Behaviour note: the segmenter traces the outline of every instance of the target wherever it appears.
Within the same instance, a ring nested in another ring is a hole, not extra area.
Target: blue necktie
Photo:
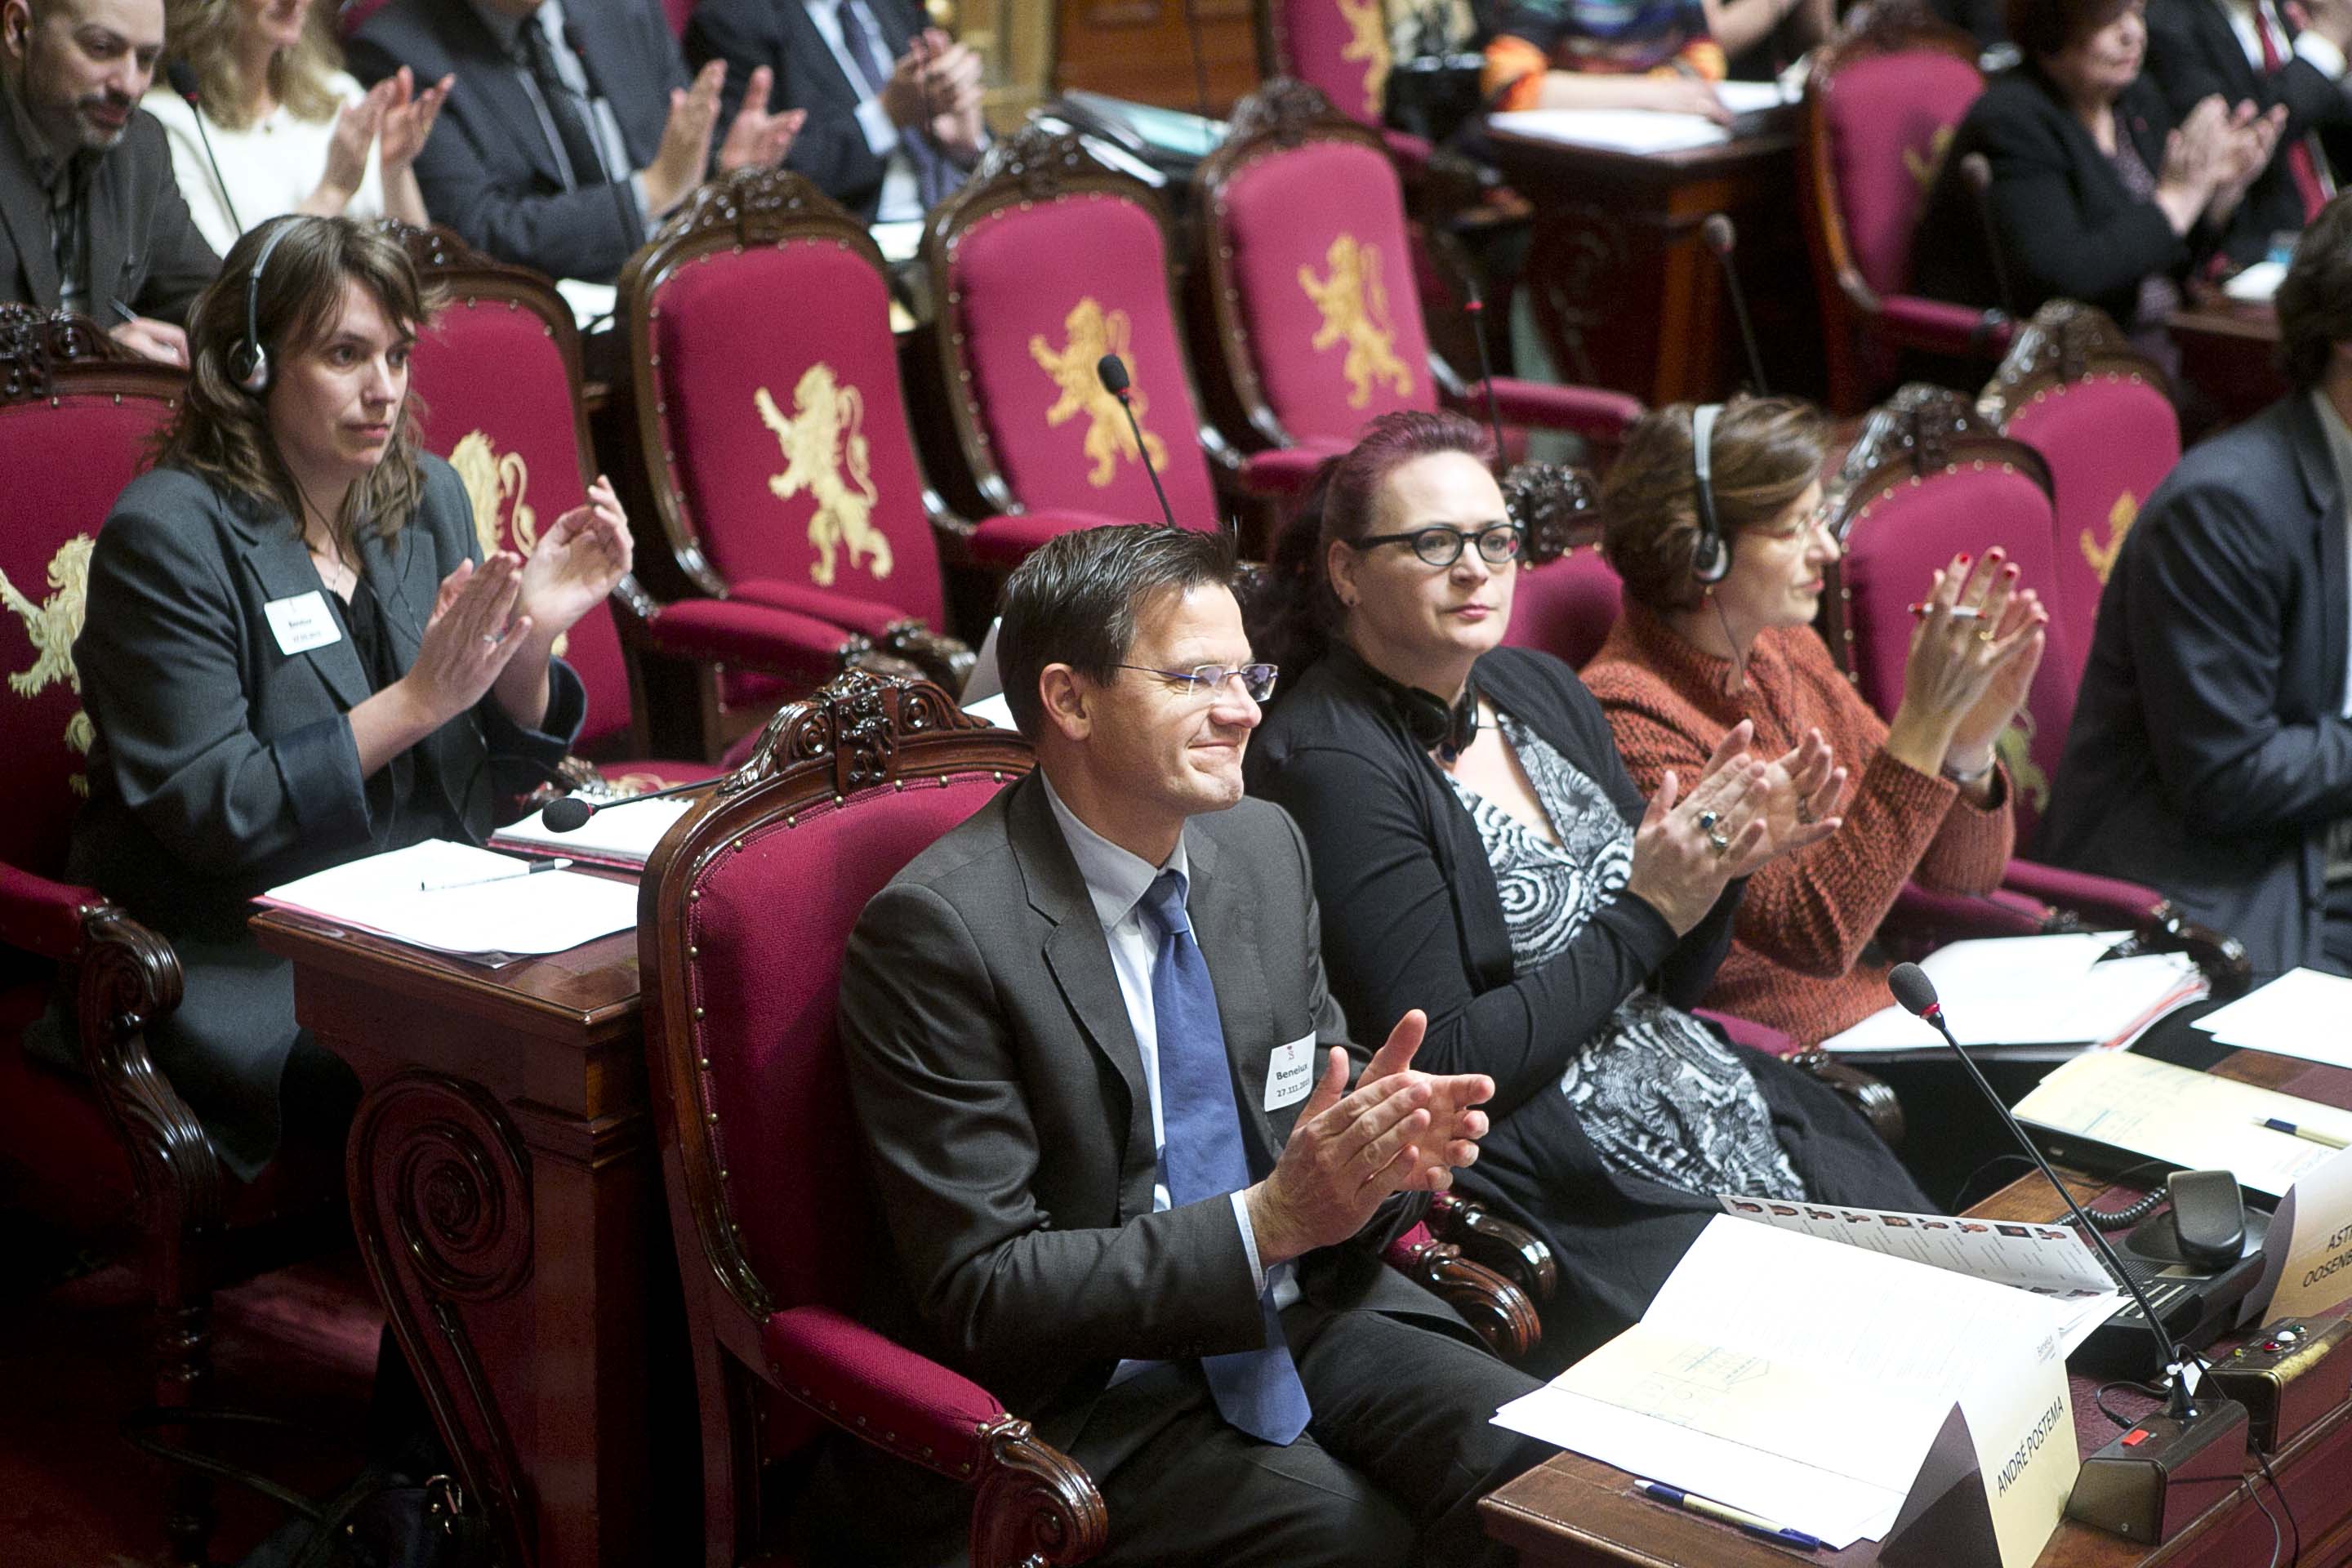
[[[1246,1187],[1250,1180],[1219,1010],[1209,973],[1187,917],[1185,880],[1180,872],[1163,870],[1139,904],[1161,936],[1152,982],[1164,1133],[1162,1170],[1173,1205],[1221,1197]],[[1220,1414],[1234,1427],[1269,1443],[1287,1446],[1306,1428],[1311,1412],[1277,1318],[1270,1288],[1259,1298],[1266,1331],[1265,1349],[1203,1357],[1201,1363]]]

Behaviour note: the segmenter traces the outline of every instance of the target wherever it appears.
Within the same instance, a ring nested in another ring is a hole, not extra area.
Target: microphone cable
[[[184,59],[174,58],[166,63],[165,73],[172,89],[189,104],[201,142],[215,184],[231,222],[241,236],[246,230],[226,184],[208,134],[205,122],[206,117],[201,102],[201,85],[194,67]]]

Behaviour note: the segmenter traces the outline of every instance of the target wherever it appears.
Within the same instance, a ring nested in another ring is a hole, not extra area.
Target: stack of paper
[[[2017,1059],[2063,1060],[2087,1045],[2124,1042],[2170,1008],[2202,993],[2203,978],[2185,953],[2151,954],[2114,960],[2104,957],[2129,933],[2098,932],[1951,942],[1921,963],[1942,1000],[1947,1022],[1963,1046]],[[1892,1005],[1822,1044],[1830,1052],[1882,1054],[1943,1051],[1942,1038],[1929,1025]]]
[[[1598,109],[1594,110],[1535,110],[1501,112],[1488,117],[1493,130],[1529,139],[1638,154],[1661,153],[1726,143],[1744,124],[1727,127],[1701,115],[1636,109]],[[1725,81],[1713,84],[1717,97],[1736,118],[1748,121],[1793,100],[1777,82]]]
[[[2128,1053],[2095,1053],[2076,1058],[2053,1072],[2014,1109],[2021,1122],[2186,1169],[2229,1169],[2245,1189],[2275,1198],[2283,1195],[2299,1174],[2328,1159],[2336,1150],[2263,1125],[2273,1118],[2345,1140],[2352,1140],[2352,1112]]]
[[[624,799],[601,806],[585,825],[569,833],[558,833],[545,826],[543,813],[535,813],[493,834],[491,846],[537,854],[561,856],[592,863],[641,870],[668,829],[698,804],[697,798],[675,796],[638,801]]]
[[[2066,1309],[2042,1296],[1879,1254],[1717,1215],[1636,1324],[1542,1389],[1502,1407],[1497,1424],[1808,1532],[1835,1550],[1889,1531],[1956,1403],[1989,1447],[2066,1397],[2060,1343]],[[2074,1473],[2072,1421],[2061,1426],[2063,1459],[2047,1510],[2051,1524]]]
[[[257,901],[266,906],[305,911],[345,926],[431,950],[499,963],[518,956],[553,953],[636,925],[637,884],[561,870],[515,876],[531,862],[448,840],[428,840],[404,849],[355,860],[273,889]]]
[[[2221,1044],[2352,1068],[2352,1034],[2345,1026],[2352,1016],[2352,980],[2299,967],[2194,1022],[2196,1027],[2208,1031]]]

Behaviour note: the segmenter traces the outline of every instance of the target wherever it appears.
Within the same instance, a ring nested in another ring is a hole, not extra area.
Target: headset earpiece
[[[260,287],[272,253],[289,228],[301,220],[297,216],[279,222],[266,237],[247,285],[245,335],[229,350],[226,367],[232,379],[242,390],[257,396],[267,392],[271,383],[272,370],[268,353],[260,342],[257,317]]]
[[[1460,700],[1451,706],[1427,690],[1402,684],[1375,671],[1416,744],[1425,751],[1437,752],[1444,763],[1451,763],[1472,744],[1479,730],[1478,696],[1474,682],[1465,682]]]
[[[1730,565],[1730,552],[1717,520],[1711,485],[1711,445],[1714,426],[1725,405],[1706,403],[1694,408],[1691,417],[1697,536],[1693,552],[1692,570],[1694,577],[1704,585],[1718,583],[1727,574]]]

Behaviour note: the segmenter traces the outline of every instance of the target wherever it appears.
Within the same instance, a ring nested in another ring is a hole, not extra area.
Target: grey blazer
[[[143,110],[135,110],[121,142],[99,158],[88,185],[89,291],[88,313],[108,328],[115,324],[117,300],[147,317],[182,323],[194,297],[216,274],[221,263],[194,224],[177,184],[170,150],[162,125]],[[10,105],[0,100],[0,299],[55,310],[60,298],[47,194],[37,183]]]
[[[2341,717],[2347,678],[2347,555],[2343,492],[2310,396],[2298,394],[2190,451],[2148,499],[2123,545],[2099,605],[2092,648],[2039,845],[2053,863],[2151,884],[2196,920],[2242,939],[2258,973],[2326,963],[2323,844],[2329,823],[2352,815],[2352,722]]]
[[[1073,1436],[1120,1359],[1181,1359],[1261,1347],[1265,1337],[1255,1286],[1230,1205],[1212,1201],[1154,1213],[1155,1147],[1143,1066],[1099,921],[1037,776],[1017,783],[911,862],[866,908],[847,946],[839,1014],[849,1081],[898,1269],[869,1303],[871,1321],[979,1381],[1055,1443]],[[1249,799],[1187,824],[1191,910],[1218,997],[1252,1175],[1262,1177],[1288,1137],[1299,1107],[1263,1110],[1272,1052],[1304,1037],[1345,1046],[1344,1021],[1325,986],[1307,857],[1296,827],[1277,807]],[[1301,1291],[1325,1303],[1405,1313],[1467,1337],[1450,1308],[1377,1261],[1378,1247],[1418,1218],[1425,1201],[1398,1198],[1352,1242],[1300,1259]]]
[[[564,0],[564,13],[579,38],[589,75],[614,109],[631,164],[614,171],[625,200],[616,205],[614,188],[583,171],[577,189],[564,189],[559,155],[507,52],[467,0],[394,0],[372,16],[345,45],[350,68],[370,85],[408,65],[421,85],[454,72],[458,79],[415,168],[428,212],[491,256],[554,276],[611,282],[646,238],[629,175],[652,163],[667,121],[669,90],[688,81],[677,43],[653,0]],[[640,226],[624,229],[622,205]]]
[[[100,890],[174,942],[186,975],[183,1005],[149,1041],[163,1068],[243,1175],[265,1163],[278,1141],[278,1080],[297,1036],[289,966],[262,953],[246,933],[249,899],[270,887],[373,851],[375,833],[347,712],[374,689],[349,636],[308,652],[282,653],[264,605],[323,589],[296,530],[283,510],[236,502],[186,471],[158,468],[127,486],[100,532],[90,565],[87,620],[73,652],[96,737],[87,763],[90,795],[74,829],[68,876]],[[585,712],[582,685],[568,667],[555,661],[542,730],[518,727],[490,696],[419,743],[433,753],[444,815],[478,840],[488,832],[496,797],[530,787],[563,753]],[[454,469],[426,455],[423,505],[394,540],[363,539],[361,570],[385,608],[385,630],[403,669],[413,664],[443,575],[479,553],[468,500]]]

